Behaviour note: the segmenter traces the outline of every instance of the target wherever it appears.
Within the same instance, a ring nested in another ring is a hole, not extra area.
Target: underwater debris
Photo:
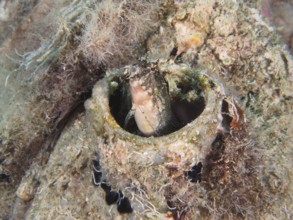
[[[259,193],[264,190],[256,174],[255,163],[262,163],[253,150],[255,145],[248,133],[243,111],[233,97],[221,92],[221,87],[209,77],[205,75],[203,70],[192,68],[182,63],[175,63],[171,60],[167,61],[160,60],[156,64],[150,63],[144,64],[152,68],[157,68],[158,73],[163,73],[164,78],[168,84],[168,89],[171,105],[171,111],[182,126],[179,129],[161,136],[151,137],[141,137],[138,131],[129,133],[124,130],[123,124],[128,112],[131,108],[131,93],[123,74],[124,69],[114,70],[108,73],[106,78],[98,82],[95,87],[92,98],[86,104],[89,120],[94,122],[103,114],[102,125],[92,123],[96,133],[101,133],[102,137],[98,144],[100,162],[107,178],[107,184],[126,191],[131,197],[131,206],[133,210],[145,210],[147,206],[143,204],[155,203],[156,210],[162,214],[167,209],[173,212],[174,216],[191,217],[197,208],[214,204],[214,209],[218,210],[218,216],[225,216],[225,212],[219,211],[225,207],[229,207],[229,212],[236,216],[241,215],[247,207],[265,202]],[[175,114],[175,109],[179,110],[179,103],[173,110],[171,102],[178,103],[178,99],[188,103],[195,103],[194,108],[188,107],[197,113],[197,117],[188,120],[184,117],[189,114],[184,108],[180,110],[180,114]],[[225,199],[220,199],[222,187],[230,187],[229,192],[235,191],[232,197],[226,195]],[[118,196],[117,192],[112,192],[107,199],[109,203],[114,203]],[[243,181],[251,183],[244,187],[250,192],[245,195],[238,187],[242,187]],[[142,67],[132,66],[125,67],[133,70],[133,75],[140,72]],[[235,192],[241,200],[232,204]],[[199,217],[207,212],[206,208],[200,208]],[[119,105],[111,105],[118,97]],[[197,205],[202,197],[206,198],[204,202]],[[242,163],[249,164],[249,167],[242,167]],[[140,191],[147,192],[147,195],[139,194]],[[237,173],[232,169],[243,169]],[[147,210],[154,212],[150,205]],[[249,212],[256,212],[252,207]],[[124,114],[119,113],[123,108]],[[154,179],[157,174],[161,177]],[[204,109],[200,108],[204,102]],[[251,139],[248,144],[246,138]],[[195,160],[200,161],[194,165]],[[108,194],[112,189],[107,189]],[[258,202],[253,198],[258,197]],[[235,184],[234,180],[240,183]],[[142,70],[147,70],[146,66]],[[116,95],[119,91],[120,96]]]
[[[201,162],[193,167],[190,172],[186,171],[196,156],[204,158],[204,157],[198,148],[194,147],[194,142],[197,143],[202,135],[215,135],[206,133],[206,129],[216,131],[217,125],[217,114],[213,113],[219,110],[221,97],[215,94],[215,86],[208,77],[201,74],[199,70],[193,69],[183,64],[177,64],[172,61],[160,61],[158,66],[152,63],[146,64],[157,73],[163,73],[169,89],[164,92],[169,92],[170,102],[179,100],[183,103],[194,103],[192,110],[192,115],[198,115],[190,119],[189,115],[190,105],[181,106],[175,104],[175,109],[177,108],[176,120],[181,123],[181,129],[162,136],[146,138],[138,137],[139,133],[130,134],[123,129],[123,124],[127,113],[121,114],[119,108],[125,112],[127,103],[131,102],[129,88],[127,83],[123,78],[124,69],[113,71],[108,73],[106,78],[97,83],[91,100],[87,102],[86,106],[89,113],[88,117],[100,117],[99,114],[103,115],[103,128],[96,124],[91,124],[95,127],[97,134],[102,131],[103,141],[99,142],[99,162],[105,171],[105,175],[107,179],[107,184],[111,185],[120,179],[115,188],[126,189],[128,193],[132,195],[131,206],[134,210],[142,210],[142,204],[157,203],[161,205],[155,208],[161,211],[167,209],[166,196],[171,200],[175,199],[178,195],[178,186],[188,184],[186,180],[186,172],[190,176],[193,182],[201,182]],[[188,123],[193,124],[197,123],[202,124],[206,117],[212,118],[208,123],[204,122],[208,128],[197,130],[195,126],[184,126]],[[147,179],[152,178],[153,172],[159,172],[162,176],[153,183],[155,187],[153,190]],[[117,193],[113,192],[110,194],[106,195],[108,203],[114,203],[117,197]],[[150,198],[154,198],[155,202],[142,194],[142,198],[137,195],[136,190],[147,191]],[[169,188],[163,188],[166,183],[170,184],[171,189],[175,194],[170,198],[166,194]],[[117,100],[116,94],[120,94],[119,98],[121,105],[111,105],[111,99]],[[125,67],[134,70],[142,70],[137,67]],[[105,190],[106,194],[111,192],[111,186]],[[160,86],[160,84],[154,84],[151,89],[158,89],[153,86]],[[128,208],[127,201],[122,200],[126,205]],[[90,121],[96,121],[96,119],[90,119]],[[162,188],[161,193],[157,191]],[[161,155],[159,160],[157,155]],[[130,184],[135,182],[135,186]],[[145,66],[143,70],[148,69]],[[175,110],[171,108],[172,113]]]

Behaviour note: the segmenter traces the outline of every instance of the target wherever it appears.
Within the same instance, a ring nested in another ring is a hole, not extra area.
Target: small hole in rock
[[[172,122],[166,130],[162,132],[151,135],[153,136],[162,136],[171,133],[180,129],[197,118],[204,110],[206,105],[204,95],[201,88],[195,88],[193,84],[187,85],[183,83],[177,83],[177,89],[181,93],[176,93],[170,94],[170,106],[172,114]],[[109,102],[110,110],[112,115],[116,121],[122,128],[131,133],[141,136],[148,136],[141,133],[137,125],[134,117],[129,117],[129,113],[132,107],[132,100],[130,91],[128,83],[120,77],[114,77],[110,83],[110,91]]]
[[[5,173],[0,173],[0,182],[10,182],[10,178],[9,174]]]
[[[191,182],[195,183],[196,182],[201,182],[201,176],[202,164],[200,161],[199,163],[194,165],[191,169],[191,170],[186,171],[185,174]]]
[[[114,191],[109,191],[111,192],[107,192],[105,196],[106,203],[109,205],[116,204],[114,203],[118,202],[119,198],[120,198],[120,194],[118,192]]]
[[[124,213],[131,213],[133,210],[131,206],[131,204],[128,198],[127,197],[123,197],[118,203],[118,207],[117,208],[118,212],[123,214]]]
[[[106,192],[104,193],[109,193],[111,190],[112,189],[111,186],[104,181],[102,182],[101,183],[101,188]]]
[[[174,47],[170,53],[170,57],[175,57],[177,55],[178,49],[177,47]]]
[[[230,123],[231,123],[233,119],[230,115],[229,110],[229,105],[227,101],[223,99],[221,109],[221,114],[223,119],[222,120],[222,126],[226,131],[227,133],[230,129]]]
[[[94,185],[99,186],[99,185],[101,182],[102,176],[102,172],[93,170],[92,173],[92,181]]]

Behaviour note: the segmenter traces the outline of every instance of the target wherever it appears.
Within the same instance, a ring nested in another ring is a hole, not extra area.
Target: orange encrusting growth
[[[196,35],[194,36],[193,36],[190,38],[185,42],[186,46],[195,46],[193,45],[197,46],[201,44],[202,42],[201,37],[200,37]]]
[[[180,54],[188,49],[192,47],[201,45],[202,44],[202,40],[200,36],[198,35],[192,35],[191,37],[184,41],[183,41],[179,47],[177,54]]]

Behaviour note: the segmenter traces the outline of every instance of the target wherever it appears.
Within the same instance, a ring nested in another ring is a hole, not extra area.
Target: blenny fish
[[[124,73],[129,81],[130,91],[132,102],[132,107],[125,120],[125,124],[126,126],[132,116],[134,116],[137,126],[140,132],[145,136],[157,136],[169,133],[175,128],[176,120],[173,115],[171,108],[171,103],[169,94],[168,85],[162,73],[158,69],[156,63],[152,63],[146,66],[141,66],[137,65],[127,66]]]

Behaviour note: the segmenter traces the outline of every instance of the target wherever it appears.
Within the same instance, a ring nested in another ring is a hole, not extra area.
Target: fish
[[[164,77],[163,73],[160,72],[156,63],[152,63],[148,65],[135,65],[127,66],[124,73],[127,77],[129,82],[130,91],[132,103],[132,107],[126,117],[124,122],[125,127],[133,116],[140,132],[145,136],[160,136],[171,132],[175,129],[176,120],[173,114],[171,107],[171,100],[170,98],[168,84]]]

